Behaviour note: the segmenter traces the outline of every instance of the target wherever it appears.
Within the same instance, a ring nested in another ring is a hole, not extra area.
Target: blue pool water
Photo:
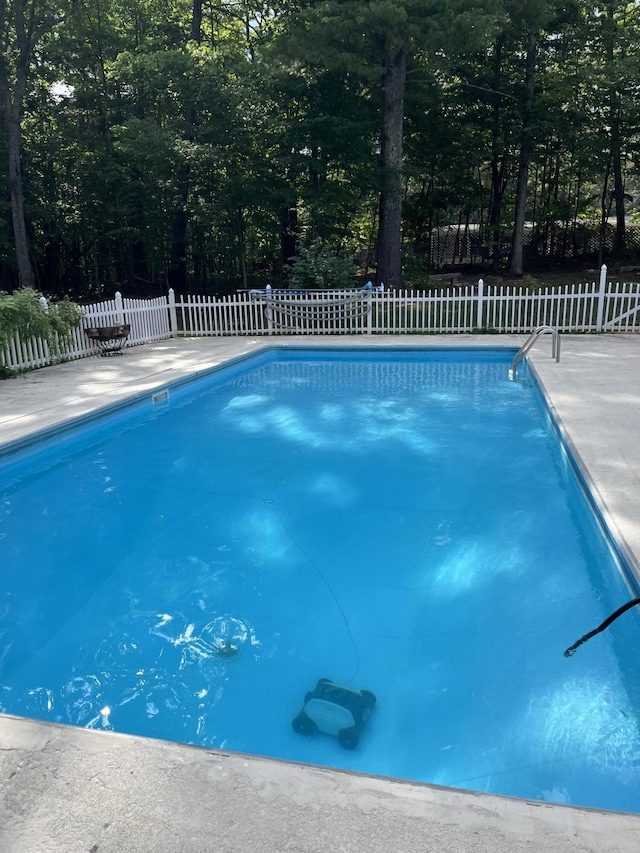
[[[25,716],[520,797],[631,811],[640,811],[640,619],[632,610],[567,660],[562,651],[634,594],[573,472],[532,381],[509,382],[510,351],[274,351],[174,390],[154,407],[149,399],[5,458],[0,470],[0,711]],[[348,752],[327,734],[304,738],[290,727],[307,691],[323,676],[378,697],[357,749]]]

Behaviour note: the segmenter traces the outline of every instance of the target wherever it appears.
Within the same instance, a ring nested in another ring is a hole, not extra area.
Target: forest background
[[[89,300],[120,290],[129,296],[156,296],[172,287],[179,292],[223,294],[239,288],[374,281],[390,286],[424,286],[435,271],[448,268],[520,275],[544,267],[634,263],[640,251],[640,202],[637,170],[640,114],[640,3],[606,0],[597,4],[576,0],[198,0],[0,0],[0,291],[33,286],[49,296]]]

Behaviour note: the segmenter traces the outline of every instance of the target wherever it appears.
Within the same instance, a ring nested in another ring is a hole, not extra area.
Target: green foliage
[[[307,247],[302,248],[298,257],[293,260],[290,266],[289,279],[290,287],[294,289],[312,289],[345,288],[354,286],[356,269],[353,257],[346,252],[331,245],[315,240]]]
[[[534,277],[526,273],[521,279],[520,286],[524,289],[532,293],[534,293],[540,290],[540,284],[538,280]]]
[[[29,257],[48,292],[91,300],[120,288],[129,295],[156,295],[183,283],[195,292],[227,292],[238,287],[279,284],[289,272],[286,261],[310,235],[324,247],[349,247],[365,276],[372,275],[385,173],[380,163],[384,57],[402,45],[407,51],[402,168],[402,225],[405,286],[424,286],[430,267],[450,262],[438,235],[448,225],[479,238],[463,255],[474,263],[488,260],[493,245],[502,264],[511,246],[519,155],[525,135],[531,148],[527,218],[532,238],[530,258],[583,257],[593,246],[579,220],[582,216],[597,222],[617,213],[639,220],[640,198],[637,170],[640,155],[640,4],[615,0],[595,6],[582,0],[243,0],[204,5],[187,0],[26,0],[20,3],[0,2],[7,11],[0,33],[0,71],[5,63],[13,81],[20,54],[13,10],[30,9],[55,24],[23,58],[28,65],[21,122],[25,213],[29,235]],[[0,289],[12,290],[18,282],[8,175],[8,133],[0,133]],[[344,281],[345,276],[320,272],[327,258],[306,259],[303,248],[296,275],[315,288],[321,280]],[[534,32],[538,48],[532,114],[526,111],[526,45]],[[464,239],[453,254],[462,263]],[[170,275],[176,269],[185,274],[175,284]]]
[[[39,338],[46,341],[52,353],[60,354],[60,346],[68,338],[70,331],[80,323],[83,313],[81,308],[69,300],[65,299],[46,307],[40,302],[41,294],[31,288],[22,288],[11,294],[0,292],[0,349],[6,349],[16,332],[23,342],[32,338]]]
[[[433,283],[430,278],[427,260],[423,256],[412,250],[412,246],[405,246],[402,259],[403,287],[410,289],[423,289],[431,287]]]

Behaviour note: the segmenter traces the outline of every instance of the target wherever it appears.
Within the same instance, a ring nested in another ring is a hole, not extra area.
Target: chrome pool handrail
[[[524,359],[528,352],[542,334],[552,334],[552,357],[558,363],[560,359],[560,337],[558,331],[552,327],[547,325],[541,325],[536,328],[513,358],[509,372],[509,377],[512,381],[516,379],[517,371],[518,366]]]

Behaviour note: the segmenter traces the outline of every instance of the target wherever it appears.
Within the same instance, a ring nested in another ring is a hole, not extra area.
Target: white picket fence
[[[151,299],[132,299],[124,298],[117,292],[114,299],[82,307],[84,315],[81,325],[72,330],[68,341],[58,342],[58,353],[52,353],[46,341],[33,338],[21,342],[19,335],[15,334],[7,351],[0,351],[0,366],[15,370],[36,368],[46,366],[60,360],[66,361],[96,355],[98,350],[94,342],[85,335],[84,330],[91,327],[111,326],[126,323],[130,324],[131,330],[126,346],[132,346],[170,338],[172,334],[169,322],[168,302],[166,297]]]
[[[604,266],[599,281],[531,291],[523,287],[487,286],[481,279],[476,285],[423,291],[396,290],[383,292],[369,291],[319,291],[306,293],[281,291],[251,291],[217,299],[199,296],[168,297],[176,316],[176,324],[171,325],[178,335],[198,336],[288,334],[297,335],[320,334],[366,334],[495,332],[500,333],[528,333],[540,325],[549,325],[562,332],[640,331],[640,283],[608,283]]]
[[[59,355],[54,357],[45,342],[34,339],[22,342],[16,334],[7,350],[0,353],[0,365],[10,369],[27,369],[44,366],[56,360],[75,359],[97,354],[96,346],[83,332],[88,327],[131,324],[128,347],[180,336],[352,334],[445,333],[481,332],[528,333],[540,325],[549,325],[561,332],[640,332],[640,283],[614,283],[607,281],[607,267],[602,267],[599,281],[533,292],[523,287],[486,286],[481,279],[477,285],[421,291],[398,290],[383,292],[363,290],[296,292],[266,290],[243,292],[220,298],[200,296],[176,296],[170,289],[168,297],[152,299],[125,299],[118,293],[113,300],[85,306],[82,324],[72,331],[71,340],[61,347]]]

